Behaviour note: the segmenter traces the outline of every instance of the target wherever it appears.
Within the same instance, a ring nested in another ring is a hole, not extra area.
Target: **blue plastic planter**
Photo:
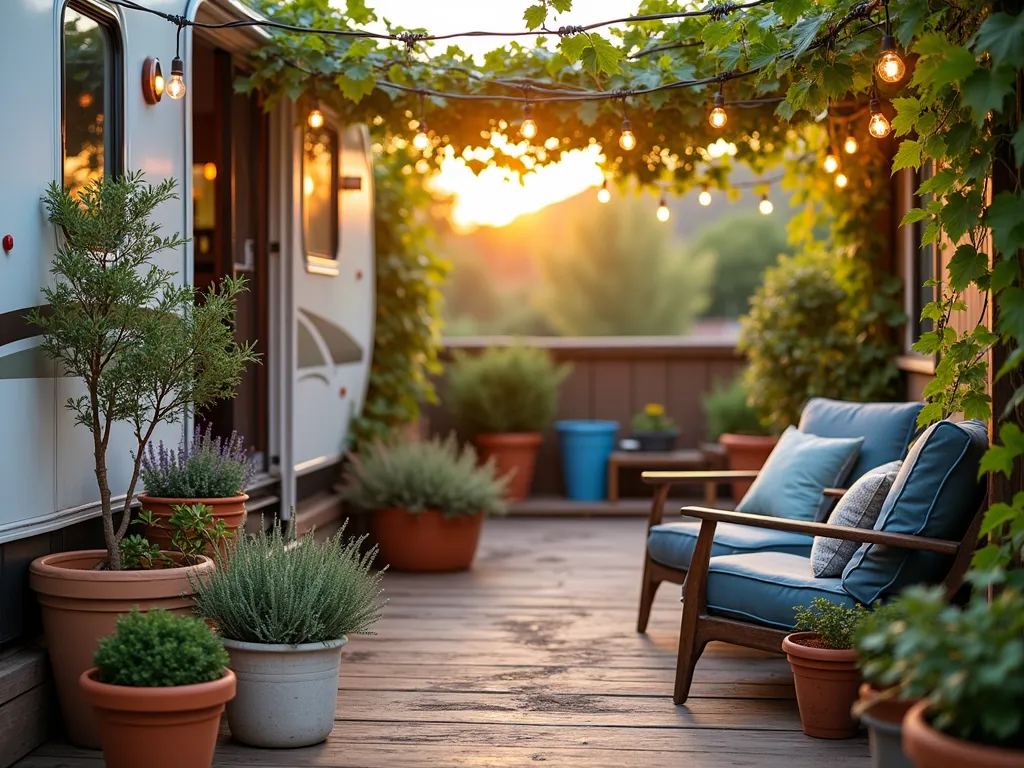
[[[569,499],[579,501],[598,501],[606,498],[607,478],[607,460],[614,447],[619,424],[614,421],[558,421],[555,426],[560,440],[567,493]]]

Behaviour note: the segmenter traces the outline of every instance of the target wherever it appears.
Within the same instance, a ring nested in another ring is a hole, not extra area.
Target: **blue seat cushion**
[[[875,403],[859,403],[820,398],[811,398],[803,409],[799,425],[800,431],[824,437],[863,437],[864,441],[848,478],[850,484],[875,467],[905,457],[916,429],[916,420],[924,404],[919,402]]]
[[[920,436],[911,449],[887,496],[873,530],[924,536],[955,541],[962,539],[981,504],[985,489],[978,479],[979,463],[989,444],[987,425],[979,420],[960,422],[942,421],[932,425]],[[913,584],[936,584],[947,575],[952,562],[950,556],[865,543],[860,547],[844,570],[842,580],[844,590],[865,604],[886,598]]]
[[[825,488],[839,486],[844,483],[854,463],[864,438],[826,438],[800,431],[791,426],[783,434],[755,480],[735,509],[740,512],[807,521],[815,520],[818,515]]]
[[[719,523],[716,527],[711,556],[767,551],[779,551],[808,556],[813,544],[813,537],[790,532],[772,530],[728,523]],[[684,570],[688,569],[702,523],[696,519],[653,526],[649,531],[648,551],[652,559],[663,565]]]
[[[711,614],[791,630],[796,624],[794,607],[809,606],[814,597],[823,597],[834,603],[851,607],[858,602],[844,591],[840,578],[815,578],[812,572],[810,558],[802,555],[780,552],[760,552],[714,557],[710,560],[706,593],[708,610]]]

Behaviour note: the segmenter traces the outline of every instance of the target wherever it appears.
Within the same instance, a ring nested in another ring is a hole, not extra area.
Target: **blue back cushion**
[[[852,468],[847,482],[852,484],[871,469],[886,463],[904,458],[916,429],[916,421],[923,404],[918,402],[888,403],[858,403],[819,398],[813,398],[805,405],[798,428],[803,432],[824,437],[840,438],[863,437],[864,441],[857,459]]]
[[[977,420],[959,423],[941,421],[929,427],[913,445],[885,501],[873,530],[916,535],[956,541],[962,539],[983,499],[985,488],[978,480],[979,463],[988,446],[987,424]],[[867,604],[896,593],[913,584],[934,584],[944,579],[953,561],[949,556],[864,543],[843,571],[842,582],[844,589],[860,602]]]
[[[752,485],[735,509],[740,512],[808,521],[814,520],[818,512],[823,489],[843,484],[855,460],[864,438],[829,439],[802,432],[791,426],[785,431]]]

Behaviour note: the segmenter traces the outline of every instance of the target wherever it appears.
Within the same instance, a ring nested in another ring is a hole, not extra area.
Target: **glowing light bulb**
[[[709,122],[711,126],[717,129],[724,127],[727,122],[728,116],[725,110],[725,105],[724,96],[720,90],[714,97],[713,108],[709,115]]]
[[[303,184],[303,188],[305,196],[311,196],[315,189],[315,183],[312,177],[308,176],[304,176]]]
[[[657,218],[660,222],[667,222],[670,218],[671,214],[664,197],[662,197],[659,204],[656,214]]]
[[[710,192],[706,187],[698,194],[698,201],[701,206],[706,207],[710,205],[712,201],[712,196]]]
[[[769,199],[767,195],[763,195],[758,207],[761,214],[765,215],[769,215],[773,212],[774,208],[773,204]]]
[[[869,123],[869,132],[873,137],[881,139],[886,137],[891,132],[891,125],[887,118],[881,112],[872,114]]]
[[[322,128],[325,122],[324,116],[318,106],[314,106],[307,118],[307,122],[310,128],[314,129],[318,129]]]
[[[831,174],[837,171],[839,167],[839,159],[834,150],[831,146],[823,162],[823,167],[826,172]]]
[[[537,134],[538,130],[537,125],[533,118],[532,106],[528,104],[524,108],[524,120],[520,128],[520,133],[526,140],[532,140]]]
[[[611,200],[611,195],[607,185],[607,181],[603,181],[602,185],[597,194],[597,198],[600,203],[607,203]]]
[[[834,179],[834,183],[836,187],[841,189],[845,188],[848,184],[848,177],[844,173],[840,172],[835,175]]]
[[[430,146],[431,142],[427,132],[428,128],[426,121],[424,120],[420,122],[420,123],[418,132],[412,141],[414,148],[420,151],[424,151]]]
[[[166,87],[167,94],[171,99],[178,100],[184,97],[186,92],[186,86],[184,80],[184,71],[183,62],[180,57],[176,57],[172,60],[171,67],[171,75]]]
[[[896,83],[903,79],[906,73],[905,63],[896,51],[895,40],[891,34],[885,34],[882,39],[881,54],[875,68],[878,77],[886,83]]]
[[[852,135],[848,135],[844,142],[843,149],[848,154],[853,154],[857,152],[859,148],[859,144],[856,138]]]
[[[631,129],[631,125],[629,119],[624,119],[622,125],[622,131],[619,140],[619,145],[623,150],[630,151],[636,147],[636,139]]]
[[[206,162],[203,167],[203,175],[206,180],[211,181],[215,180],[217,176],[217,167],[215,163],[211,162]]]

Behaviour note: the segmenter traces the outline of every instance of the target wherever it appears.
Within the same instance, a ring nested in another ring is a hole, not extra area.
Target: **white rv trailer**
[[[202,287],[226,274],[245,274],[251,291],[240,302],[236,334],[240,339],[257,340],[264,364],[248,370],[236,399],[206,413],[219,434],[237,430],[259,454],[260,466],[252,506],[287,518],[305,476],[328,477],[338,467],[350,417],[360,409],[367,383],[374,326],[373,195],[369,140],[364,126],[340,126],[328,111],[322,129],[310,130],[294,104],[286,102],[265,114],[258,96],[234,93],[232,85],[264,33],[257,28],[213,30],[185,27],[180,38],[187,93],[177,101],[165,91],[158,103],[148,103],[157,59],[166,83],[175,51],[176,26],[163,18],[96,0],[1,0],[0,11],[0,235],[9,249],[0,249],[0,493],[0,547],[21,542],[18,552],[41,555],[55,546],[53,532],[99,515],[90,437],[62,406],[68,396],[81,391],[80,381],[60,377],[40,353],[38,332],[23,321],[26,311],[41,304],[56,237],[39,199],[52,179],[74,187],[97,174],[142,170],[150,181],[175,177],[180,197],[158,211],[165,233],[182,232],[192,239],[185,248],[161,256],[161,265],[179,272],[181,279]],[[144,0],[147,7],[201,21],[221,22],[258,17],[237,0]],[[126,487],[130,460],[127,430],[117,434],[109,451],[113,489]],[[20,620],[0,604],[0,644],[19,634]],[[175,445],[192,424],[164,428],[157,437]],[[18,577],[0,551],[0,578]]]

